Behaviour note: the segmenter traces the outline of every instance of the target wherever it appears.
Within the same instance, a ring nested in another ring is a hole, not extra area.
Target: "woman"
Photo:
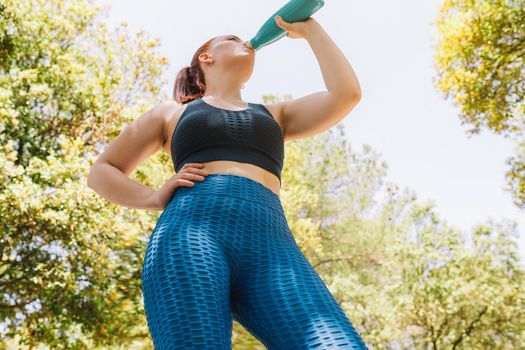
[[[328,90],[296,99],[266,105],[241,101],[240,90],[252,73],[256,53],[235,35],[219,36],[208,41],[196,52],[190,65],[177,75],[173,101],[161,103],[139,117],[114,140],[96,162],[89,176],[88,185],[109,200],[128,207],[162,210],[148,243],[142,270],[142,289],[148,326],[156,349],[231,349],[232,320],[236,320],[269,349],[366,349],[365,344],[322,280],[299,249],[288,225],[279,196],[284,155],[284,141],[304,138],[321,132],[340,122],[360,100],[359,85],[350,65],[320,25],[312,18],[302,22],[288,23],[276,16],[276,23],[288,32],[288,38],[305,38],[318,58]],[[171,154],[177,173],[156,191],[127,177],[142,160],[161,148]]]

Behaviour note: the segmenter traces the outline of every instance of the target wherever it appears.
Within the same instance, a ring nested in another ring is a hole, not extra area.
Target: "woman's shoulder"
[[[164,100],[166,101],[161,101],[157,103],[155,107],[159,112],[162,115],[179,110],[184,108],[185,104],[180,103],[174,100]]]
[[[272,116],[277,122],[280,125],[281,129],[285,129],[283,127],[283,109],[286,103],[286,101],[277,101],[279,102],[267,103],[260,103],[260,106],[261,105],[269,111]]]
[[[162,119],[164,123],[164,140],[167,141],[170,135],[170,131],[177,122],[185,108],[187,104],[183,104],[178,102],[174,100],[165,100],[157,103],[154,108],[155,113],[157,117]]]
[[[165,120],[166,123],[170,123],[174,119],[178,119],[186,107],[187,104],[183,104],[178,102],[174,100],[168,100],[159,102],[155,106],[155,112],[157,116]]]

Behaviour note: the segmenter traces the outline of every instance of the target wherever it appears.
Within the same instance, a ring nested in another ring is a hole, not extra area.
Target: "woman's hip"
[[[219,196],[225,196],[235,198],[242,200],[267,206],[276,210],[282,210],[282,206],[278,195],[268,188],[260,183],[247,177],[233,174],[214,173],[207,175],[203,181],[194,182],[195,185],[191,187],[182,186],[177,188],[174,192],[173,199],[179,198],[189,195],[203,195],[208,196],[212,195]]]
[[[191,187],[178,187],[164,210],[161,214],[151,235],[149,245],[164,246],[174,245],[202,240],[231,249],[252,243],[254,239],[271,239],[272,241],[282,239],[288,243],[293,240],[280,199],[273,191],[254,180],[242,176],[230,174],[210,174],[201,182],[197,182]]]

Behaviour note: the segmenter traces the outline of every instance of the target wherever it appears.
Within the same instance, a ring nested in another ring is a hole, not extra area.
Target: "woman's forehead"
[[[231,38],[235,38],[241,40],[237,35],[231,34],[229,35],[224,35],[220,36],[217,40],[219,41],[221,40],[225,40]]]

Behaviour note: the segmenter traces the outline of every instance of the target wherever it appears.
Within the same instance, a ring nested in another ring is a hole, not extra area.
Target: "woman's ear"
[[[213,63],[213,60],[211,56],[207,53],[202,53],[199,55],[199,59],[204,63],[211,64]]]

